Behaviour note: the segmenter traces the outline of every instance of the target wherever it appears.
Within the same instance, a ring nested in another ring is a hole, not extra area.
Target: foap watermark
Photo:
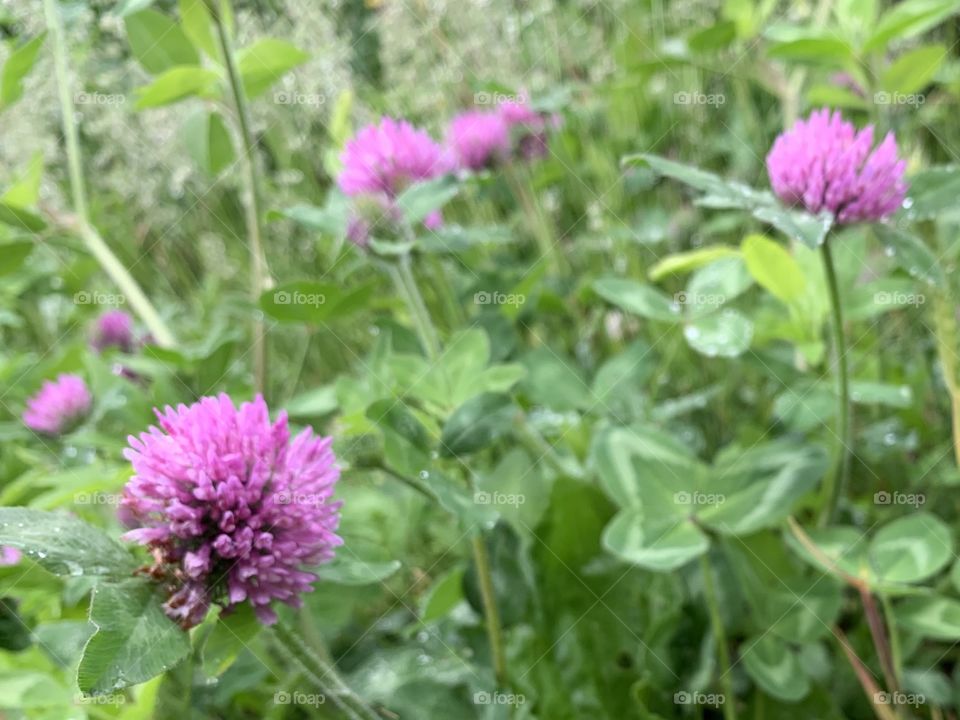
[[[690,92],[684,91],[680,91],[673,94],[673,103],[676,105],[701,105],[714,106],[718,107],[724,105],[726,101],[725,95],[721,93],[714,93],[710,94],[697,91]]]
[[[514,706],[518,707],[525,704],[525,696],[521,694],[479,691],[474,693],[473,698],[474,705],[497,705]]]
[[[474,503],[482,505],[507,505],[517,507],[525,503],[525,495],[499,492],[485,492],[481,491],[474,494]]]
[[[511,103],[526,104],[528,99],[526,95],[522,93],[516,94],[511,94],[496,92],[481,91],[474,94],[474,105],[499,105],[505,103]]]
[[[307,693],[296,691],[292,692],[280,691],[276,691],[273,698],[274,704],[281,705],[297,705],[315,707],[325,704],[326,699],[324,694],[316,693]]]
[[[307,305],[315,307],[325,304],[326,298],[324,294],[318,293],[306,293],[298,291],[275,291],[273,298],[275,305]]]
[[[718,493],[705,493],[697,491],[691,492],[682,491],[674,494],[674,501],[676,505],[691,506],[717,506],[723,504],[726,500],[725,495]]]
[[[726,296],[721,294],[714,294],[683,291],[674,294],[674,302],[678,305],[687,305],[699,307],[718,307],[726,302]]]
[[[876,105],[909,105],[917,107],[921,106],[926,102],[925,95],[914,93],[889,92],[881,91],[874,94],[873,100]]]
[[[121,294],[105,293],[97,291],[80,291],[75,293],[73,299],[75,304],[80,305],[93,305],[116,306],[124,305],[126,301],[125,295]]]
[[[122,94],[80,91],[74,94],[74,103],[78,105],[121,105],[125,104],[127,100],[126,96]]]
[[[107,694],[90,695],[92,696],[79,695],[75,696],[73,703],[78,706],[87,705],[122,705],[126,703],[127,699],[125,695],[118,693],[105,693]]]
[[[273,495],[274,502],[279,505],[306,505],[313,506],[320,505],[326,502],[327,497],[321,494],[313,493],[302,493],[285,491],[281,491]]]
[[[474,294],[474,303],[480,305],[497,305],[518,306],[526,303],[526,295],[522,294],[494,292],[481,291]]]
[[[919,307],[925,304],[926,298],[924,294],[920,293],[890,292],[882,291],[874,294],[874,303],[878,305],[913,306]]]
[[[116,493],[110,493],[99,491],[94,492],[81,492],[74,495],[74,503],[78,505],[101,505],[116,506],[120,504],[123,495]]]
[[[895,491],[891,493],[886,491],[880,491],[874,494],[874,505],[886,505],[909,506],[917,508],[925,504],[926,499],[924,494],[916,493],[904,493],[899,491]]]
[[[678,705],[690,705],[705,706],[717,708],[725,704],[726,699],[725,695],[717,693],[706,693],[698,692],[681,691],[674,694],[674,703]]]
[[[326,98],[323,94],[313,93],[305,93],[283,90],[274,93],[274,103],[284,105],[321,106],[326,102]]]
[[[906,693],[899,691],[894,692],[878,692],[874,694],[874,703],[879,705],[910,706],[916,708],[926,703],[925,695],[918,693]]]

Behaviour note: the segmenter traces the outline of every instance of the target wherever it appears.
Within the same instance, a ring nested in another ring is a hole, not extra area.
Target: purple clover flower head
[[[352,196],[367,194],[382,194],[392,200],[409,184],[431,179],[443,175],[451,169],[450,157],[439,144],[434,141],[427,132],[416,128],[407,122],[386,117],[380,123],[364,127],[346,145],[341,157],[343,168],[338,179],[338,185],[345,194]]]
[[[348,142],[341,156],[343,168],[338,179],[338,185],[345,194],[355,198],[354,212],[348,222],[347,235],[349,240],[360,247],[366,247],[377,230],[386,230],[388,235],[392,232],[389,226],[399,220],[400,214],[394,200],[408,185],[442,176],[453,169],[455,164],[452,155],[432,139],[429,134],[405,121],[384,117],[380,123],[364,127]],[[439,213],[433,213],[423,223],[428,230],[436,230],[443,222]]]
[[[0,546],[0,567],[12,566],[18,564],[22,558],[22,553],[19,549],[9,546]]]
[[[544,118],[528,106],[525,101],[519,100],[513,100],[499,104],[497,107],[498,112],[506,124],[511,128],[521,126],[528,129],[533,132],[538,132],[544,130],[546,124]]]
[[[36,432],[52,436],[62,435],[72,429],[89,413],[92,403],[92,397],[83,379],[75,374],[60,374],[56,380],[44,382],[40,391],[28,400],[26,409],[22,418],[26,426]]]
[[[121,310],[108,310],[99,317],[94,326],[91,339],[91,345],[98,353],[108,348],[115,347],[125,353],[131,353],[135,346],[133,330],[133,319],[129,314]]]
[[[844,120],[840,113],[822,109],[811,114],[808,119],[797,121],[793,127],[778,137],[765,160],[773,189],[782,201],[790,205],[800,205],[812,213],[831,212],[840,224],[877,221],[895,212],[902,204],[907,188],[904,178],[905,161],[899,159],[897,144],[890,132],[877,147],[873,147],[874,129],[872,124],[857,132],[852,124]]]
[[[469,111],[458,115],[451,121],[447,135],[447,142],[460,169],[475,171],[489,167],[508,154],[510,149],[510,129],[503,112]]]
[[[515,141],[515,154],[518,158],[528,161],[543,157],[548,154],[548,129],[560,126],[560,120],[558,116],[550,118],[533,110],[522,97],[520,100],[507,101],[498,106],[497,111],[506,124]]]
[[[309,427],[291,440],[285,412],[272,423],[262,396],[236,407],[227,394],[156,412],[159,427],[152,426],[138,437],[131,437],[125,454],[136,472],[125,488],[120,508],[129,511],[128,521],[138,526],[123,537],[151,548],[156,562],[148,574],[167,583],[168,599],[164,606],[167,615],[187,629],[200,623],[213,602],[228,608],[248,601],[263,624],[272,624],[277,617],[271,605],[274,600],[299,608],[302,593],[309,592],[317,576],[303,568],[329,561],[342,541],[336,534],[341,503],[330,500],[339,474],[329,438],[317,437]]]

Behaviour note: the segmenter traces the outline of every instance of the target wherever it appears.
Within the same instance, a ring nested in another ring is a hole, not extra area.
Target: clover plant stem
[[[406,303],[418,335],[429,360],[434,363],[440,356],[440,346],[438,336],[418,286],[413,270],[409,254],[403,253],[395,262],[387,262],[388,269],[397,290],[401,295]]]
[[[448,278],[452,273],[447,272],[444,262],[436,256],[432,256],[430,260],[428,270],[432,275],[436,283],[437,292],[445,306],[447,318],[451,326],[465,325],[466,318],[456,293]]]
[[[952,437],[955,462],[960,467],[960,384],[958,384],[957,363],[957,323],[954,311],[955,304],[947,291],[936,293],[934,305],[934,321],[937,349],[942,375],[950,396],[952,427]]]
[[[476,533],[472,540],[473,555],[478,577],[494,674],[498,684],[502,688],[506,688],[508,683],[508,677],[498,608],[496,602],[491,568],[488,553],[481,533]]]
[[[380,715],[352,690],[343,680],[333,665],[322,659],[307,646],[300,638],[298,629],[289,627],[282,618],[273,628],[273,633],[278,642],[277,645],[288,659],[301,668],[306,675],[321,691],[325,698],[329,698],[350,720],[379,720]]]
[[[585,473],[575,458],[561,456],[552,445],[533,424],[529,416],[524,413],[518,413],[514,424],[517,438],[529,451],[538,462],[542,460],[551,467],[561,476],[579,479],[583,479]]]
[[[898,689],[900,687],[902,672],[902,650],[899,638],[893,607],[887,594],[880,592],[878,594],[880,600],[884,619],[889,635],[890,656],[894,680]]]
[[[262,313],[256,309],[260,296],[266,288],[266,262],[263,249],[262,236],[261,192],[257,166],[257,149],[252,130],[246,95],[222,9],[217,4],[217,0],[205,0],[215,24],[232,97],[243,148],[241,163],[243,169],[245,221],[249,240],[250,294],[254,304],[251,349],[254,367],[254,387],[257,392],[263,392],[266,378],[266,331]],[[226,7],[230,0],[219,0]]]
[[[880,720],[897,720],[895,715],[888,705],[879,701],[879,697],[882,691],[876,684],[870,671],[859,658],[843,632],[838,626],[834,625],[830,628],[834,636],[847,658],[849,663],[862,687],[867,698],[871,703],[876,717]]]
[[[526,175],[522,174],[515,163],[511,163],[506,166],[505,172],[508,182],[521,204],[529,231],[535,238],[541,257],[547,264],[549,272],[554,275],[559,274],[563,266],[561,255],[554,240],[554,234],[539,205],[531,189],[531,185]]]
[[[737,716],[736,712],[732,681],[732,670],[726,636],[713,579],[712,572],[707,553],[703,553],[700,559],[704,590],[718,654],[720,675],[719,680],[724,694],[723,711],[725,720],[736,720]]]
[[[891,648],[882,617],[875,600],[869,588],[862,583],[858,588],[873,643],[880,663],[887,689],[890,693],[899,693],[899,688]],[[899,716],[899,710],[894,713]]]
[[[63,20],[56,0],[44,0],[45,17],[48,28],[53,38],[54,61],[63,133],[66,151],[73,209],[76,216],[75,230],[80,236],[95,259],[119,289],[125,299],[147,328],[158,345],[171,348],[176,343],[174,335],[128,270],[110,248],[91,223],[82,166],[82,159],[69,72],[68,50]]]
[[[482,533],[477,533],[472,540],[472,550],[480,587],[486,627],[496,680],[502,687],[506,687],[507,679],[505,659],[499,615],[494,592],[492,572]],[[409,253],[403,253],[396,263],[388,263],[388,268],[399,293],[404,297],[430,361],[434,363],[440,358],[440,346],[437,334],[417,284],[413,271]]]
[[[833,352],[836,364],[837,402],[837,416],[832,467],[825,480],[823,488],[824,494],[819,522],[820,526],[825,526],[834,520],[840,499],[846,490],[849,479],[853,438],[850,399],[848,363],[839,286],[828,238],[821,246],[821,252],[830,301],[832,318],[832,336]]]

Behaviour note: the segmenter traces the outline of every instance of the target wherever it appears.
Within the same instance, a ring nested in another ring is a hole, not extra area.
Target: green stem
[[[719,679],[724,695],[723,712],[725,720],[736,720],[737,716],[736,712],[731,673],[732,670],[726,636],[719,605],[713,581],[712,572],[707,554],[703,554],[700,560],[705,593],[717,648],[721,673]]]
[[[455,292],[448,278],[451,274],[446,271],[445,264],[440,257],[432,256],[428,269],[436,284],[437,294],[443,302],[448,320],[451,327],[457,327],[463,325],[466,320],[463,309],[458,300]]]
[[[876,652],[878,656],[888,691],[895,694],[899,692],[899,687],[892,650],[880,611],[870,590],[866,585],[860,585],[859,590],[866,618]]]
[[[825,481],[823,491],[823,499],[819,524],[823,526],[831,522],[834,518],[840,498],[845,492],[849,479],[851,459],[851,450],[853,442],[849,384],[849,374],[839,285],[828,239],[820,246],[830,299],[832,316],[833,350],[837,366],[837,425],[835,433],[833,466]]]
[[[494,594],[492,573],[487,552],[481,534],[472,539],[472,549],[480,586],[487,633],[490,646],[495,677],[501,686],[506,687],[507,679],[506,668],[499,616]],[[404,297],[417,328],[418,334],[431,362],[435,362],[440,356],[440,344],[428,311],[419,290],[413,274],[409,254],[402,254],[397,263],[388,263],[388,268],[399,293]]]
[[[935,336],[937,341],[937,349],[944,381],[947,387],[950,397],[952,424],[952,435],[955,463],[960,467],[960,386],[957,373],[957,323],[952,300],[948,290],[936,293],[934,307]]]
[[[251,127],[250,115],[244,88],[222,10],[215,0],[205,0],[216,27],[221,50],[226,68],[243,147],[242,162],[245,189],[244,198],[245,221],[249,239],[250,293],[255,306],[266,287],[266,262],[263,249],[262,236],[261,192],[257,167],[257,150]],[[255,310],[253,314],[251,351],[254,365],[254,387],[257,392],[263,392],[266,374],[266,350],[265,325],[262,314]],[[220,0],[226,7],[230,0]]]
[[[888,596],[884,593],[878,592],[889,637],[890,655],[893,674],[896,685],[899,689],[902,676],[902,648],[901,646],[893,608]]]
[[[856,654],[845,635],[839,627],[833,625],[830,629],[840,645],[861,685],[867,698],[871,702],[876,717],[880,720],[897,720],[896,716],[889,706],[879,701],[881,690],[874,681],[872,675]]]
[[[563,266],[560,254],[554,241],[554,234],[539,205],[531,189],[531,185],[514,163],[507,165],[505,172],[508,180],[523,209],[529,232],[534,236],[542,259],[546,262],[550,273],[555,275],[559,273]]]
[[[301,669],[310,680],[316,684],[325,698],[329,698],[350,720],[379,720],[380,715],[352,690],[342,679],[333,665],[322,659],[307,646],[300,637],[298,629],[288,627],[285,621],[281,620],[273,627],[274,636],[278,641],[277,645],[291,661]]]
[[[487,633],[491,652],[494,674],[498,684],[502,688],[507,688],[508,680],[499,614],[496,601],[489,558],[482,534],[478,534],[473,537],[472,542],[473,555],[479,581]]]
[[[82,166],[82,159],[68,67],[68,54],[66,37],[61,14],[56,0],[44,0],[46,23],[54,39],[53,48],[62,126],[66,148],[73,209],[77,220],[71,227],[82,238],[90,252],[121,292],[152,335],[156,343],[164,347],[171,347],[176,344],[175,337],[128,270],[112,251],[91,223]]]
[[[556,450],[531,423],[529,417],[523,413],[519,413],[515,421],[516,436],[538,461],[542,459],[554,469],[560,476],[579,479],[583,479],[585,473],[575,458],[561,456]]]
[[[410,259],[408,254],[402,254],[397,262],[388,262],[387,267],[396,288],[403,298],[407,305],[424,350],[431,361],[435,361],[440,356],[440,346],[438,337],[414,276]]]

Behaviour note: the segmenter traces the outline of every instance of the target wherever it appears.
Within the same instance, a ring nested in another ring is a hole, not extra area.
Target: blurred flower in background
[[[476,171],[490,166],[508,155],[510,147],[510,129],[503,114],[491,111],[467,111],[454,117],[450,124],[447,134],[447,142],[453,154],[460,169]]]
[[[442,176],[453,169],[454,163],[449,153],[425,131],[414,127],[409,122],[386,117],[376,124],[366,126],[347,142],[341,157],[342,169],[337,181],[340,188],[346,195],[356,198],[348,230],[348,239],[361,246],[366,245],[373,227],[399,218],[394,202],[399,194],[409,185]],[[442,225],[442,215],[434,210],[424,220],[424,227],[433,231]]]
[[[515,155],[522,159],[531,160],[546,156],[548,152],[548,143],[547,130],[560,125],[559,117],[547,117],[533,110],[523,99],[504,102],[498,106],[498,111],[509,129],[515,144]]]
[[[386,117],[377,124],[364,127],[347,143],[341,158],[344,167],[337,181],[342,191],[350,196],[381,193],[392,200],[409,184],[430,179],[442,175],[450,169],[451,163],[441,146],[433,140],[427,132],[416,128],[406,121]]]
[[[94,350],[100,352],[109,348],[115,348],[128,354],[134,350],[135,342],[133,331],[133,318],[127,313],[121,310],[108,310],[98,317],[93,326],[90,343]]]
[[[89,412],[92,402],[92,397],[85,382],[80,376],[72,374],[62,374],[54,381],[45,381],[40,391],[28,400],[27,407],[23,415],[23,421],[27,427],[39,433],[52,436],[62,435],[75,427]]]

